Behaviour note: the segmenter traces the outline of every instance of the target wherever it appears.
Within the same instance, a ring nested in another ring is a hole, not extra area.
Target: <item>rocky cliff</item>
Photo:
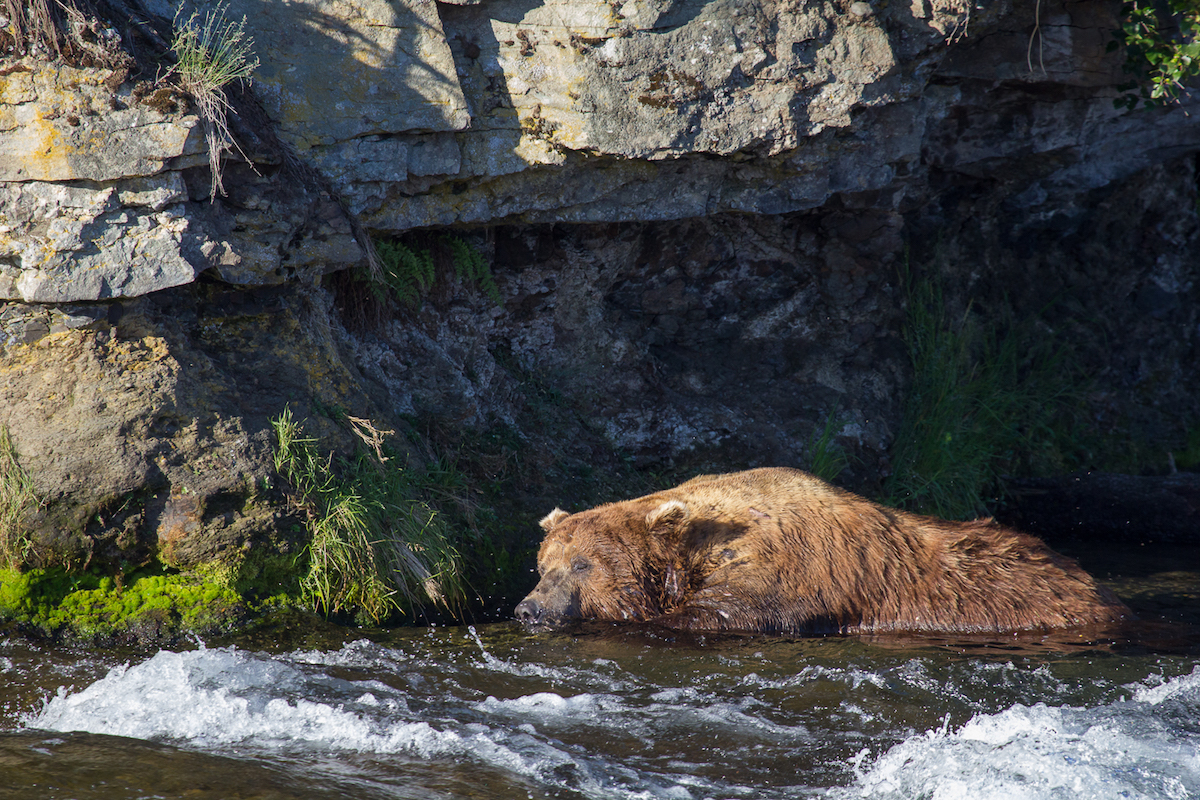
[[[870,491],[896,470],[894,446],[914,376],[910,314],[913,275],[938,288],[947,323],[1047,343],[1073,377],[1078,448],[1060,467],[1165,468],[1200,420],[1196,151],[1200,150],[1200,100],[1158,110],[1117,108],[1124,56],[1108,50],[1120,5],[1109,2],[873,2],[645,0],[231,2],[229,14],[245,18],[261,63],[250,91],[236,94],[230,122],[239,146],[226,158],[225,194],[211,201],[206,141],[189,99],[145,69],[77,67],[30,57],[0,60],[0,419],[39,499],[24,512],[28,563],[123,570],[142,565],[215,570],[244,582],[305,544],[274,485],[270,420],[290,405],[330,447],[350,448],[354,439],[336,420],[350,414],[407,432],[413,468],[456,451],[472,481],[493,480],[487,504],[519,550],[548,506],[622,494],[647,474],[772,464],[810,466],[818,451],[837,446],[842,483]],[[417,306],[383,300],[367,291],[366,247],[395,238],[428,255],[438,275]],[[456,273],[444,233],[452,232],[487,260],[501,302]],[[144,10],[162,29],[196,8],[149,1]],[[135,41],[139,30],[113,22],[113,33]]]

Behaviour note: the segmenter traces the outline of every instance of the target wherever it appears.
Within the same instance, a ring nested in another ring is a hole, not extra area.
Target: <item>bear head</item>
[[[669,601],[667,588],[674,573],[670,552],[688,512],[683,502],[671,501],[651,503],[633,501],[612,504],[573,514],[556,508],[539,523],[546,533],[538,554],[539,584],[514,610],[518,620],[530,627],[554,627],[579,619],[614,621],[645,621],[661,615]]]

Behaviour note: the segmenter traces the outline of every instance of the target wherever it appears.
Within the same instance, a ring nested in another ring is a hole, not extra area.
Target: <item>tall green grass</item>
[[[365,445],[355,458],[344,461],[321,455],[315,439],[308,438],[287,407],[272,423],[276,435],[275,468],[291,488],[294,505],[303,514],[309,536],[307,573],[301,579],[302,600],[311,608],[329,615],[350,614],[375,624],[396,615],[413,616],[425,607],[440,606],[455,612],[463,602],[464,588],[459,556],[451,534],[434,510],[417,498],[419,488],[407,471],[391,464],[381,445],[382,437],[368,422],[357,420]]]
[[[14,567],[20,564],[28,553],[30,543],[24,525],[26,514],[40,503],[28,473],[19,464],[17,452],[7,426],[0,426],[0,567]]]
[[[815,431],[809,442],[809,472],[824,480],[833,482],[849,464],[849,457],[846,452],[836,441],[835,436],[841,429],[843,424],[839,408],[835,406],[829,412],[820,430]]]
[[[886,503],[948,518],[967,518],[987,514],[1006,474],[1034,472],[1061,457],[1065,433],[1063,422],[1081,395],[1060,351],[1050,342],[1017,324],[983,326],[969,309],[958,319],[948,316],[941,286],[933,279],[919,281],[906,274],[907,311],[905,337],[911,361],[912,383],[903,403],[902,420],[892,447],[892,474],[884,484],[884,499]]]

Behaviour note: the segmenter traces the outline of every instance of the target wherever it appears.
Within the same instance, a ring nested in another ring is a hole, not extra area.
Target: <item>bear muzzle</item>
[[[527,597],[516,606],[514,613],[517,620],[523,624],[529,626],[535,626],[540,624],[545,612],[544,607],[535,599],[531,597]]]
[[[580,618],[579,603],[573,593],[565,596],[563,592],[543,592],[540,585],[517,605],[514,611],[515,618],[526,627],[543,629],[561,627]]]
[[[517,605],[514,612],[516,619],[525,627],[536,630],[550,630],[563,627],[578,619],[578,614],[563,613],[550,608],[535,598],[530,596]]]

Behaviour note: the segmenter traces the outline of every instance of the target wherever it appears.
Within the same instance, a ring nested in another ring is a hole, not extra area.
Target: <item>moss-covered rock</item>
[[[286,604],[284,596],[271,597],[253,605],[227,585],[195,574],[165,573],[160,569],[139,571],[124,578],[100,575],[94,571],[73,574],[57,567],[19,571],[11,569],[0,570],[0,619],[16,622],[36,634],[62,639],[95,642],[144,641],[162,642],[189,632],[208,634],[225,630],[246,617],[248,613]]]

